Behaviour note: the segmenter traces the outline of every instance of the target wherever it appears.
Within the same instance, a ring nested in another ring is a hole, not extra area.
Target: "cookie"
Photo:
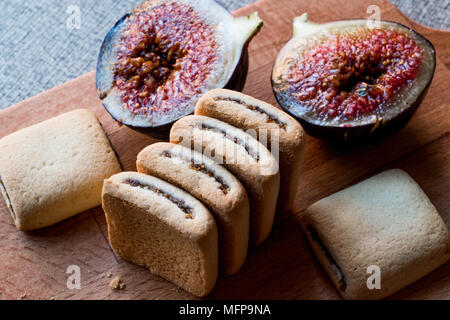
[[[133,172],[122,172],[105,180],[103,190],[103,208],[105,212],[108,226],[108,234],[110,245],[117,254],[124,259],[138,265],[147,267],[153,273],[175,284],[196,296],[205,296],[213,289],[218,273],[218,236],[216,224],[211,214],[202,203],[184,191],[168,183],[150,175]]]
[[[386,171],[353,186],[329,196],[317,202],[307,209],[301,218],[301,225],[316,255],[338,290],[345,299],[380,299],[389,295],[412,283],[449,260],[448,230],[433,204],[413,179],[402,170],[395,169]],[[376,277],[379,270],[378,285]]]
[[[17,228],[24,231],[48,226],[101,204],[101,192],[104,179],[122,170],[107,137],[93,112],[86,109],[79,109],[61,115],[3,137],[0,141],[0,187]]]
[[[219,120],[203,116],[193,115],[178,120],[173,126],[170,133],[170,142],[184,145],[202,153],[224,166],[239,179],[247,191],[250,202],[250,244],[255,246],[261,244],[268,236],[272,228],[279,188],[279,176],[278,163],[269,150],[250,135],[239,129]]]
[[[238,179],[222,166],[201,154],[183,146],[169,143],[160,142],[148,146],[139,153],[137,159],[137,171],[160,178],[186,191],[205,204],[213,215],[217,224],[219,232],[219,244],[220,270],[227,275],[235,274],[241,267],[245,261],[248,247],[249,221],[249,203],[247,193]]]
[[[292,208],[297,192],[304,155],[306,137],[302,126],[292,117],[283,111],[265,102],[239,92],[225,89],[214,89],[204,94],[197,103],[195,111],[195,115],[201,115],[215,118],[228,123],[245,131],[250,130],[255,131],[259,140],[268,147],[279,161],[280,171],[280,189],[277,207],[277,212],[285,212]]]

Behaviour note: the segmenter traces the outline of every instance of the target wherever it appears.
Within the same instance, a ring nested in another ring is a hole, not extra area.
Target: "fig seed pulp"
[[[180,3],[160,4],[150,11],[142,11],[127,25],[118,49],[118,59],[115,65],[115,83],[128,110],[134,113],[148,113],[166,111],[181,103],[184,97],[188,97],[190,93],[195,94],[212,70],[216,60],[215,39],[213,31],[192,8]]]

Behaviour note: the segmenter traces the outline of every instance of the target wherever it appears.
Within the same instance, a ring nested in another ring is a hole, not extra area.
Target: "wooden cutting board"
[[[313,256],[298,226],[297,220],[300,213],[313,202],[387,168],[401,168],[407,171],[422,187],[436,206],[446,222],[450,226],[450,125],[448,87],[450,80],[450,32],[429,29],[412,22],[390,3],[383,0],[370,1],[381,8],[381,19],[395,21],[411,26],[431,40],[437,49],[437,70],[429,92],[417,113],[404,129],[381,143],[344,150],[308,136],[305,162],[294,210],[277,218],[271,237],[262,246],[250,250],[246,264],[238,274],[230,277],[221,276],[208,299],[335,299],[339,297],[331,282]],[[53,297],[57,299],[190,299],[194,297],[144,269],[125,262],[113,253],[108,244],[105,219],[101,208],[96,208],[55,225],[38,231],[23,233],[16,230],[2,198],[0,204],[0,299],[43,299]],[[276,105],[270,86],[270,75],[273,62],[278,51],[291,36],[292,18],[308,11],[311,21],[324,22],[340,19],[368,17],[366,2],[361,0],[302,1],[282,0],[262,0],[252,5],[238,10],[235,15],[249,14],[256,9],[264,21],[264,27],[250,45],[250,70],[244,92]],[[22,128],[76,108],[92,108],[97,114],[122,162],[125,170],[135,170],[136,155],[142,148],[157,140],[124,126],[120,126],[104,111],[95,89],[95,73],[91,72],[0,112],[0,137]],[[402,299],[450,299],[450,262],[391,297]],[[78,265],[81,271],[81,289],[68,290],[66,284],[68,277],[66,270],[69,265]],[[112,291],[109,286],[112,277],[121,276],[127,288],[121,291]]]

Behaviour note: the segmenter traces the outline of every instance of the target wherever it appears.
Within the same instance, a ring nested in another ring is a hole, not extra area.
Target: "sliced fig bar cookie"
[[[102,203],[108,226],[109,241],[114,251],[124,259],[138,265],[147,267],[155,274],[170,281],[196,296],[205,296],[211,291],[216,281],[218,273],[218,237],[216,224],[211,214],[201,202],[182,190],[153,176],[134,172],[122,172],[105,180],[103,188]]]
[[[265,102],[235,91],[224,89],[215,89],[208,92],[202,96],[197,104],[195,111],[195,115],[202,115],[212,117],[221,120],[246,131],[251,131],[255,133],[261,143],[265,144],[277,159],[279,159],[280,171],[280,188],[277,206],[278,212],[284,212],[291,208],[297,192],[301,169],[304,156],[305,142],[306,138],[302,127],[295,119],[283,111]]]
[[[170,133],[170,142],[183,145],[194,149],[213,159],[224,166],[239,179],[247,191],[250,202],[250,244],[259,245],[268,237],[272,228],[278,195],[280,178],[279,173],[278,163],[267,148],[250,135],[239,129],[219,120],[203,116],[191,115],[178,120],[173,126]]]
[[[152,175],[169,182],[186,191],[204,203],[214,216],[219,230],[219,244],[220,268],[223,273],[230,275],[236,273],[244,263],[247,255],[249,232],[249,203],[247,192],[237,178],[222,166],[200,153],[180,145],[162,142],[150,145],[139,153],[137,159],[137,168],[139,172]]]

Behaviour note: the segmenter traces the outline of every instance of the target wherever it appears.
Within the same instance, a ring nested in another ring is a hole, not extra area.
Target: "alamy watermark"
[[[367,278],[366,285],[369,290],[380,289],[381,289],[381,271],[379,266],[375,265],[371,265],[367,267],[367,271],[366,271],[370,276]]]
[[[68,30],[79,29],[81,28],[81,11],[79,6],[75,5],[69,5],[66,10],[66,12],[69,16],[66,20],[66,27]]]
[[[81,271],[79,266],[77,265],[69,265],[66,270],[66,274],[70,275],[69,276],[66,282],[66,285],[69,290],[80,289],[81,289]]]
[[[376,29],[381,27],[381,10],[379,6],[375,5],[370,5],[365,12],[371,15],[367,18],[367,27],[372,30],[372,29]]]
[[[193,149],[204,156],[213,160],[219,164],[231,165],[250,166],[254,169],[260,170],[261,174],[275,174],[278,169],[280,134],[280,129],[261,129],[256,132],[253,128],[240,133],[235,130],[229,130],[221,128],[211,128],[205,129],[191,128],[177,130],[171,137],[171,140],[188,148],[181,152],[191,153]],[[275,159],[275,166],[270,153]],[[190,156],[187,154],[182,156]]]

